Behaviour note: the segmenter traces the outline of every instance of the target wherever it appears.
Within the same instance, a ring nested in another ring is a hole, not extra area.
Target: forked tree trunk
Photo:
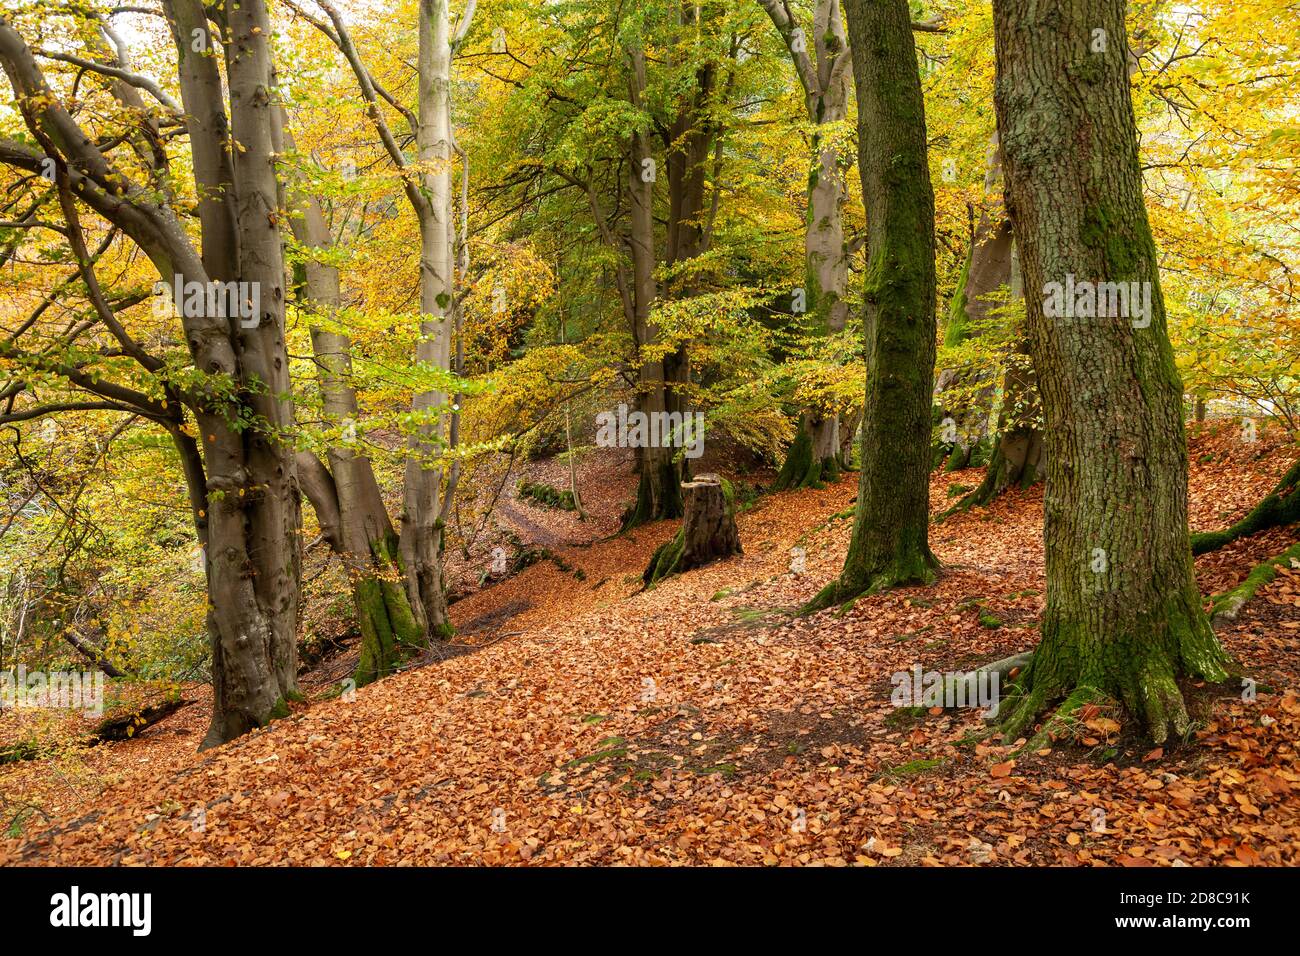
[[[680,485],[685,511],[682,530],[655,551],[642,577],[647,587],[672,574],[681,573],[742,552],[734,514],[734,492],[730,484],[716,474],[708,473]]]
[[[420,319],[415,358],[420,367],[459,372],[459,361],[453,366],[453,342],[458,321],[456,270],[457,228],[453,201],[452,170],[455,143],[451,123],[452,56],[472,25],[477,2],[469,0],[453,33],[447,0],[418,0],[418,105],[415,113],[403,110],[414,131],[420,166],[413,169],[385,119],[374,82],[361,61],[345,22],[330,0],[316,0],[333,26],[317,24],[345,55],[355,75],[370,118],[391,161],[402,173],[402,188],[415,213],[420,235]],[[418,631],[417,643],[422,646],[430,638],[446,638],[452,634],[446,603],[442,564],[445,522],[456,486],[458,469],[454,461],[446,468],[445,448],[458,442],[458,411],[452,410],[450,430],[442,426],[448,395],[439,389],[419,388],[412,398],[413,433],[408,437],[401,529],[394,553],[391,534],[371,539],[373,559],[382,567],[396,561]],[[357,674],[362,679],[390,672],[403,654],[396,629],[392,645],[381,639],[371,643]]]
[[[195,0],[165,0],[164,11],[172,27],[181,66],[181,90],[187,128],[195,152],[194,177],[203,250],[200,256],[174,209],[170,185],[161,177],[145,189],[106,157],[55,96],[26,44],[0,15],[0,61],[16,93],[24,121],[47,155],[59,157],[58,184],[70,228],[76,218],[75,201],[83,202],[123,231],[149,258],[168,287],[174,280],[206,286],[210,281],[256,283],[261,308],[247,325],[235,317],[184,308],[180,320],[196,372],[213,378],[168,387],[169,401],[191,408],[199,440],[184,431],[180,416],[167,423],[181,457],[197,534],[205,550],[214,699],[212,721],[202,746],[218,744],[267,723],[296,693],[296,630],[299,588],[299,503],[294,459],[284,438],[294,426],[284,336],[283,260],[276,225],[277,200],[271,143],[270,23],[262,0],[249,0],[228,11],[227,74],[232,120],[228,130],[220,76],[203,9]],[[5,161],[39,169],[37,154],[18,149]],[[206,40],[206,53],[194,50],[197,40]]]
[[[1177,681],[1188,676],[1223,681],[1227,659],[1205,616],[1194,580],[1187,522],[1187,453],[1182,417],[1182,391],[1167,333],[1154,247],[1144,203],[1129,85],[1124,0],[1064,0],[1047,6],[1030,0],[995,0],[996,105],[1005,161],[1008,201],[1024,273],[1029,337],[1044,405],[1048,463],[1044,530],[1047,594],[1040,646],[1016,687],[1022,695],[1004,709],[1006,734],[1014,739],[1050,704],[1063,698],[1062,716],[1103,695],[1120,700],[1158,742],[1187,733],[1191,722]],[[1062,319],[1047,315],[1043,299],[1070,276],[1077,282],[1149,282],[1150,314]]]
[[[357,625],[363,641],[355,680],[359,687],[389,673],[397,660],[422,644],[422,633],[402,582],[398,538],[393,528],[369,457],[354,452],[348,443],[360,412],[352,377],[351,342],[349,336],[333,327],[342,302],[339,268],[328,262],[310,258],[304,265],[304,309],[314,320],[309,328],[325,420],[343,427],[344,439],[330,446],[325,464],[308,452],[297,455],[301,485],[314,509],[324,537],[343,562],[351,584]],[[308,250],[328,251],[334,243],[318,201],[290,184],[284,191],[289,224],[299,243]],[[294,150],[294,142],[284,109],[277,113],[277,153]]]
[[[715,113],[716,64],[707,59],[694,70],[693,83],[675,104],[676,109],[668,121],[653,124],[663,141],[667,186],[667,204],[663,264],[669,269],[707,250],[711,218],[708,213],[707,164],[720,135]],[[635,292],[633,328],[638,347],[660,342],[660,330],[650,321],[652,304],[658,292],[653,275],[657,263],[654,238],[653,181],[643,176],[647,159],[653,161],[648,130],[650,118],[631,138],[630,220]],[[649,521],[681,516],[680,481],[689,478],[689,460],[677,457],[674,448],[646,447],[639,452],[640,469],[636,502],[624,518],[623,529]],[[650,414],[661,412],[684,417],[691,413],[685,386],[691,381],[688,344],[680,341],[660,359],[642,365],[639,409]],[[636,46],[629,51],[629,91],[632,104],[639,109],[650,109],[642,100],[646,87],[647,58],[644,50]],[[677,26],[685,36],[701,32],[699,5],[683,4],[677,8]],[[666,288],[670,299],[691,295],[690,280]]]
[[[209,470],[210,503],[209,564],[226,563],[222,578],[250,578],[256,603],[267,625],[270,663],[278,689],[277,702],[297,697],[297,631],[300,584],[300,503],[294,454],[284,438],[294,426],[285,336],[283,251],[276,223],[278,204],[272,136],[274,101],[269,42],[271,23],[263,2],[233,5],[228,11],[229,37],[225,49],[230,100],[239,255],[239,280],[259,286],[261,312],[256,328],[238,328],[236,338],[243,377],[249,390],[248,404],[265,427],[245,431],[246,482],[213,502],[214,475]],[[214,689],[220,687],[223,696],[246,679],[247,665],[240,644],[253,636],[237,629],[224,629],[213,656]],[[205,743],[220,743],[251,729],[252,715],[216,706]],[[245,546],[223,550],[216,525],[220,515],[223,532],[234,538],[237,523]],[[238,498],[250,499],[241,508]]]
[[[924,107],[907,0],[847,0],[845,7],[851,41],[859,117],[859,160],[868,225],[868,268],[864,298],[867,371],[859,492],[852,537],[843,572],[805,607],[805,613],[839,603],[865,592],[905,583],[933,581],[937,563],[928,546],[928,483],[935,344],[934,202],[928,171]]]

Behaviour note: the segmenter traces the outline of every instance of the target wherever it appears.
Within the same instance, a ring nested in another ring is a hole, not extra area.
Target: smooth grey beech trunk
[[[454,29],[447,0],[418,0],[417,108],[413,113],[384,93],[385,99],[402,113],[414,133],[419,166],[412,170],[379,105],[380,89],[362,62],[340,13],[328,0],[316,0],[333,25],[316,24],[340,47],[355,75],[370,118],[393,165],[403,172],[402,187],[417,219],[420,238],[420,325],[414,360],[427,370],[459,371],[458,318],[457,269],[466,267],[463,241],[457,256],[457,225],[452,184],[455,143],[451,122],[452,56],[472,25],[477,0],[469,0]],[[410,406],[417,423],[408,441],[397,557],[410,608],[419,632],[415,643],[451,636],[443,578],[444,528],[454,497],[459,471],[454,461],[447,466],[447,448],[454,448],[458,438],[458,409],[448,409],[448,394],[437,387],[417,389]],[[357,677],[365,679],[389,673],[399,660],[398,647],[372,641]]]
[[[805,262],[805,298],[813,331],[824,334],[844,330],[849,312],[846,296],[850,256],[845,242],[841,210],[846,195],[839,151],[825,139],[821,128],[844,121],[847,112],[850,59],[848,41],[841,18],[839,0],[818,0],[814,9],[811,37],[798,23],[786,0],[758,0],[785,42],[804,93],[806,114],[814,129],[807,193],[807,217],[804,238]],[[798,433],[774,485],[777,490],[818,484],[822,479],[835,480],[845,460],[838,413],[809,408],[801,414]]]
[[[450,371],[455,287],[452,173],[453,153],[450,111],[450,92],[452,52],[450,15],[446,0],[419,0],[418,37],[418,103],[417,150],[421,165],[421,202],[416,206],[420,236],[420,335],[416,347],[416,363]],[[412,396],[412,412],[431,417],[410,439],[401,520],[400,549],[409,595],[424,632],[434,637],[450,637],[442,570],[444,469],[440,463],[445,431],[440,417],[449,397],[442,390],[423,390]]]
[[[355,427],[360,411],[352,376],[351,338],[337,327],[336,317],[342,304],[340,270],[323,257],[308,259],[303,265],[301,305],[311,318],[310,334],[324,418],[344,430],[344,439],[329,446],[324,462],[310,452],[300,451],[296,457],[301,487],[314,509],[324,538],[343,562],[352,588],[355,620],[363,638],[355,679],[362,686],[385,674],[402,653],[419,644],[422,636],[401,578],[397,539],[370,458],[353,450],[348,437],[348,425]],[[289,225],[297,241],[308,251],[327,252],[335,245],[318,200],[289,181],[282,192]],[[294,151],[294,141],[285,110],[277,111],[276,154]]]
[[[113,165],[75,121],[49,87],[26,42],[0,17],[0,62],[23,106],[23,119],[46,155],[58,158],[59,188],[71,227],[80,202],[117,227],[148,256],[164,283],[257,282],[261,310],[246,327],[238,318],[185,309],[179,320],[195,368],[212,378],[213,385],[165,385],[166,414],[157,416],[171,435],[180,456],[199,542],[204,547],[214,701],[212,720],[202,746],[213,746],[268,723],[296,693],[296,633],[299,587],[299,501],[295,464],[286,439],[293,426],[284,338],[284,265],[276,224],[276,186],[271,145],[270,26],[262,0],[251,0],[229,11],[227,75],[230,123],[216,59],[222,53],[196,0],[168,0],[163,6],[176,40],[185,124],[192,142],[201,250],[195,247],[177,213],[179,203],[164,174],[165,156],[137,153],[151,181],[144,185]],[[133,342],[105,307],[103,320],[148,370],[162,367]],[[5,162],[38,170],[41,154],[20,146],[3,146]],[[196,29],[205,49],[194,51]]]

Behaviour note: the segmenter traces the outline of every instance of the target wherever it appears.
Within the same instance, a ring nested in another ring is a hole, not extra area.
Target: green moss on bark
[[[1217,683],[1227,679],[1229,659],[1220,646],[1190,586],[1147,615],[1140,617],[1131,633],[1099,635],[1087,622],[1074,622],[1062,615],[1044,625],[1043,639],[1026,669],[1012,686],[1000,728],[1008,740],[1022,736],[1048,707],[1061,700],[1066,702],[1042,728],[1048,731],[1082,701],[1096,701],[1104,698],[1116,700],[1145,726],[1154,742],[1163,743],[1172,735],[1179,739],[1189,732],[1191,724],[1177,679],[1198,678]],[[1041,735],[1030,741],[1034,747],[1042,743]]]
[[[393,673],[400,664],[427,646],[427,641],[418,624],[402,581],[402,573],[395,540],[382,540],[371,543],[375,566],[372,573],[358,579],[354,585],[354,603],[363,641],[354,679],[360,687]],[[434,638],[444,639],[450,636],[450,625],[435,628]]]
[[[1235,619],[1241,610],[1257,593],[1260,589],[1272,583],[1277,575],[1278,568],[1300,567],[1300,542],[1297,542],[1279,554],[1257,565],[1239,585],[1212,598],[1211,619],[1215,625]]]
[[[621,530],[626,531],[643,524],[658,520],[678,518],[682,516],[682,503],[679,483],[681,479],[676,465],[667,456],[657,456],[657,460],[648,457],[643,466],[638,483],[637,499],[632,509],[625,515]]]
[[[1297,460],[1267,496],[1243,518],[1228,528],[1219,531],[1194,534],[1192,538],[1193,555],[1199,555],[1216,550],[1236,540],[1269,528],[1300,522],[1300,460]]]

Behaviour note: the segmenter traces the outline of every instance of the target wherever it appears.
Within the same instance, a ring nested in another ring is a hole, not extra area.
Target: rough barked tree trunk
[[[1144,204],[1135,123],[1130,99],[1124,0],[1065,0],[1045,6],[1030,0],[995,0],[996,106],[1006,169],[1008,205],[1024,272],[1029,337],[1044,405],[1047,460],[1044,536],[1048,593],[1040,645],[1016,688],[1020,695],[1006,711],[1003,729],[1013,739],[1031,725],[1045,706],[1065,698],[1058,715],[1065,720],[1081,703],[1104,696],[1120,700],[1158,742],[1185,734],[1191,725],[1177,678],[1225,679],[1227,659],[1204,614],[1193,576],[1187,521],[1187,456],[1181,409],[1182,390],[1167,334],[1154,245]],[[1049,316],[1042,300],[1071,275],[1076,282],[1149,282],[1150,315],[1067,319]]]
[[[682,529],[671,539],[656,549],[642,577],[647,587],[672,574],[681,573],[742,552],[734,514],[734,492],[729,482],[715,474],[705,473],[681,485],[685,512]]]
[[[849,268],[849,255],[844,238],[841,208],[846,198],[839,151],[824,141],[822,127],[845,120],[848,101],[849,50],[837,0],[818,0],[813,15],[813,34],[810,38],[798,24],[785,0],[758,0],[784,39],[803,89],[808,120],[814,125],[811,166],[808,179],[805,242],[805,290],[809,324],[814,332],[822,334],[843,331],[849,315],[845,299]],[[801,413],[798,431],[775,482],[775,490],[818,485],[822,480],[833,481],[840,476],[841,446],[839,414],[809,408]]]
[[[717,164],[720,126],[714,116],[718,65],[711,59],[704,59],[692,70],[691,83],[673,103],[674,110],[668,118],[655,117],[645,100],[647,59],[644,49],[635,45],[629,52],[629,89],[631,104],[647,113],[643,126],[633,133],[631,144],[631,242],[636,286],[634,331],[638,347],[660,343],[660,331],[649,319],[655,294],[684,299],[693,293],[690,280],[678,280],[657,294],[653,274],[657,262],[654,241],[653,180],[645,178],[646,160],[653,160],[647,128],[658,131],[664,150],[667,186],[667,201],[663,263],[668,270],[702,254],[709,246],[713,217],[709,210],[708,165],[711,155]],[[676,454],[676,448],[646,447],[639,451],[640,470],[636,502],[624,518],[623,530],[648,521],[679,517],[682,513],[679,483],[689,477],[689,461]],[[662,411],[674,416],[690,415],[688,388],[691,377],[688,344],[682,340],[658,360],[643,364],[640,374],[639,408],[648,413]],[[701,7],[683,2],[677,9],[677,26],[681,35],[699,43]],[[682,46],[690,52],[691,42]]]
[[[852,537],[843,572],[804,608],[805,613],[839,603],[866,592],[905,583],[933,581],[937,563],[928,546],[928,483],[935,344],[934,201],[928,170],[924,108],[907,0],[886,0],[871,5],[864,0],[845,0],[859,110],[859,162],[868,222],[868,267],[864,294],[867,373],[859,491]]]

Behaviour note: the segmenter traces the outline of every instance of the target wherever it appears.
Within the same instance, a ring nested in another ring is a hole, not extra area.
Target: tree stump
[[[730,483],[716,474],[700,474],[693,480],[681,484],[684,513],[683,526],[675,536],[656,550],[643,576],[644,585],[649,586],[670,575],[683,572],[742,552],[734,515],[734,493]]]

